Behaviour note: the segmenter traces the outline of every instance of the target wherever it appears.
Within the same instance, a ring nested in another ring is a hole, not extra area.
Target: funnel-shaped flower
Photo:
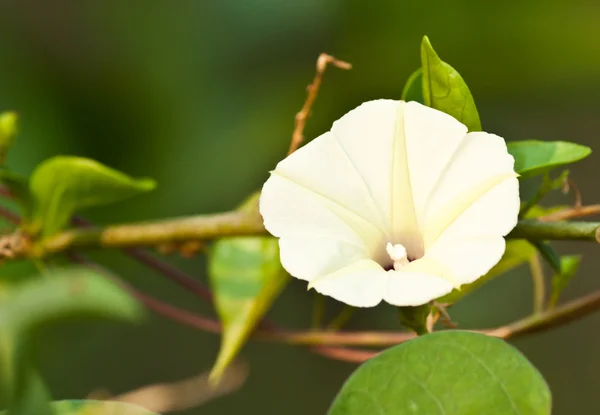
[[[505,249],[505,237],[516,224],[519,208],[518,179],[513,167],[514,161],[501,137],[483,132],[467,133],[467,128],[451,116],[415,102],[377,100],[364,103],[335,122],[331,130],[320,136],[279,163],[263,187],[259,206],[267,230],[280,239],[281,263],[292,276],[309,282],[309,287],[355,307],[372,307],[383,301],[399,306],[414,306],[424,304],[480,277],[499,261]]]

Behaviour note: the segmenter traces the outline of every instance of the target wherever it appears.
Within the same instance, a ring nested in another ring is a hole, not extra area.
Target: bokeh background
[[[325,131],[336,118],[367,99],[399,98],[406,78],[419,64],[419,41],[427,33],[440,56],[460,71],[474,94],[485,129],[511,139],[571,140],[597,148],[600,119],[600,1],[531,0],[527,2],[303,0],[105,1],[57,0],[51,2],[0,0],[0,110],[16,109],[22,117],[21,133],[9,159],[9,165],[26,174],[42,159],[60,153],[91,157],[135,176],[151,176],[159,182],[157,191],[111,208],[92,210],[85,215],[102,224],[219,211],[232,208],[265,181],[268,171],[285,154],[293,127],[294,113],[300,108],[319,53],[327,52],[354,64],[353,71],[329,70],[305,134],[311,138]],[[116,394],[151,383],[173,381],[209,369],[218,351],[219,338],[151,315],[139,328],[105,324],[70,324],[42,335],[37,342],[42,371],[56,398],[80,398],[101,386]],[[242,353],[253,369],[247,383],[240,392],[185,412],[189,414],[323,414],[354,365],[332,361],[291,346],[251,342]],[[600,353],[599,314],[557,330],[512,342],[543,372],[554,394],[554,414],[600,414]],[[488,285],[452,309],[452,317],[466,328],[500,325],[525,314],[531,309],[531,282],[522,268]],[[139,288],[191,310],[212,312],[196,298],[114,251],[94,255]],[[308,325],[313,298],[302,283],[292,282],[270,314],[278,323],[296,328]],[[598,248],[589,244],[563,243],[558,248],[563,253],[585,253],[581,272],[565,292],[565,300],[600,287]],[[571,169],[587,203],[600,202],[598,154]],[[356,314],[351,323],[353,327],[388,328],[396,326],[393,309],[383,306]],[[30,264],[20,263],[0,267],[1,277],[18,278],[36,272]],[[206,280],[204,259],[173,259],[201,280]]]

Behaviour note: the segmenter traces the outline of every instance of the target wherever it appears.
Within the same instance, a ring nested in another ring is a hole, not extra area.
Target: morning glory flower
[[[355,307],[372,307],[383,301],[398,306],[415,306],[424,304],[478,279],[499,261],[505,250],[505,236],[516,226],[519,208],[518,182],[513,159],[501,137],[483,132],[468,132],[464,125],[449,115],[418,103],[390,100],[376,100],[364,103],[335,122],[330,130],[298,150],[279,163],[264,185],[260,199],[260,209],[266,229],[279,239],[281,264],[293,277],[310,282],[308,287]]]

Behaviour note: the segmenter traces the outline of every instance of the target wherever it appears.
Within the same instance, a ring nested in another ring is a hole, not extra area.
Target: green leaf
[[[4,165],[8,152],[13,144],[18,131],[18,115],[14,112],[10,111],[8,112],[4,112],[0,114],[0,165]]]
[[[422,39],[421,48],[421,60],[423,73],[422,82],[422,92],[425,105],[437,109],[450,115],[467,126],[469,131],[482,131],[479,115],[473,97],[466,83],[457,71],[447,63],[441,60],[433,48],[427,36]]]
[[[30,182],[30,191],[32,195],[34,208],[33,217],[32,232],[41,232],[44,237],[49,236],[57,232],[66,225],[74,212],[86,208],[114,203],[151,190],[155,188],[155,181],[146,178],[135,179],[90,159],[67,156],[58,156],[47,160],[40,164],[33,173]]]
[[[563,256],[560,260],[560,271],[555,274],[552,279],[552,292],[549,300],[548,307],[553,308],[557,303],[562,292],[578,271],[582,257],[581,255],[573,255],[571,256]]]
[[[508,151],[515,158],[515,171],[520,175],[522,179],[545,173],[554,168],[576,162],[590,155],[591,149],[585,146],[573,143],[560,141],[523,140],[525,141],[515,141],[507,143]]]
[[[52,407],[56,415],[158,415],[139,406],[127,403],[105,401],[83,400],[67,400],[63,401],[57,401],[52,403]],[[5,411],[0,413],[4,415]],[[28,415],[33,415],[33,412]]]
[[[3,387],[2,396],[6,400],[9,407],[6,415],[29,415],[33,414],[40,415],[55,415],[50,403],[51,399],[50,394],[43,382],[40,376],[31,366],[27,359],[23,359],[18,369],[20,375],[15,378],[16,384],[12,385],[4,385],[4,382],[0,382]],[[15,396],[8,396],[8,393],[13,393]],[[0,358],[3,364],[5,359]],[[10,388],[4,389],[5,386]]]
[[[270,237],[237,237],[218,240],[212,247],[209,259],[209,276],[218,314],[223,326],[222,342],[219,355],[211,373],[211,380],[216,381],[238,353],[252,331],[261,320],[285,285],[289,281],[289,277],[280,264],[278,243],[277,239]]]
[[[144,310],[140,303],[123,290],[117,283],[94,271],[84,268],[75,267],[67,269],[54,269],[47,272],[38,278],[30,280],[9,289],[0,299],[0,331],[7,330],[21,334],[27,334],[42,326],[56,321],[74,317],[94,317],[119,321],[136,322],[141,320]]]
[[[422,68],[419,68],[410,76],[405,85],[402,93],[401,98],[404,101],[416,101],[424,105],[423,88],[422,84],[423,82],[423,73]]]
[[[455,303],[465,296],[471,293],[493,279],[529,261],[536,252],[535,247],[525,240],[519,239],[507,241],[505,253],[501,259],[489,272],[472,283],[462,286],[460,290],[454,290],[445,296],[436,300],[440,303]]]
[[[512,414],[549,415],[551,410],[551,395],[547,384],[535,367],[517,350],[502,340],[477,333],[457,331],[445,331],[425,335],[389,349],[360,366],[345,383],[329,411],[329,415],[363,415],[367,414],[388,415],[406,414],[419,415],[466,415],[470,414],[501,415]]]
[[[40,327],[73,318],[92,317],[117,321],[138,322],[143,314],[143,308],[116,283],[93,271],[81,268],[50,271],[36,279],[31,279],[13,286],[0,286],[0,398],[10,407],[9,415],[29,415],[33,413],[43,415],[51,413],[47,407],[48,395],[42,381],[30,363],[30,349],[35,342],[32,338]]]

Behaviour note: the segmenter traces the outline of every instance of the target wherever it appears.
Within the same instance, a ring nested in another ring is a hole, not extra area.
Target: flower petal
[[[417,102],[407,102],[404,107],[403,118],[406,153],[406,159],[403,164],[409,173],[410,181],[410,192],[412,192],[412,199],[420,230],[424,225],[423,213],[427,203],[449,164],[453,162],[454,156],[467,132],[467,127],[452,117],[440,111],[425,106]],[[399,238],[404,229],[395,227],[395,239]],[[402,212],[396,211],[396,215],[400,216],[396,222],[401,224],[403,220]],[[400,198],[407,195],[400,194]],[[422,256],[421,252],[416,256]]]
[[[388,271],[388,281],[384,299],[387,303],[398,306],[419,306],[451,292],[454,287],[449,281],[434,275],[420,272]]]
[[[490,134],[477,132],[466,134],[451,163],[447,168],[427,202],[423,215],[425,247],[426,251],[433,246],[438,238],[445,232],[450,232],[454,237],[463,236],[505,236],[516,225],[520,201],[518,183],[513,167],[514,159],[507,151],[503,138]]]
[[[377,100],[364,103],[349,112],[333,123],[331,132],[336,138],[367,188],[371,198],[380,211],[386,229],[391,229],[391,207],[392,169],[394,137],[399,105],[399,101],[389,100]]]
[[[358,235],[366,241],[381,238],[387,233],[379,209],[370,195],[369,190],[355,168],[352,162],[334,135],[328,132],[320,136],[279,163],[264,187],[269,186],[269,181],[274,180],[278,177],[286,180],[288,187],[296,187],[315,200],[319,199],[319,203],[347,222],[352,224]],[[263,202],[262,206],[269,206]],[[285,197],[279,194],[280,199]]]
[[[380,303],[386,289],[388,278],[388,273],[380,265],[373,261],[369,260],[361,260],[350,265],[335,272],[325,275],[314,280],[310,283],[309,288],[313,288],[320,293],[330,296],[349,305],[356,307],[373,307]]]
[[[283,267],[292,275],[302,280],[311,281],[323,275],[331,273],[347,266],[355,262],[370,257],[364,245],[329,237],[309,236],[292,236],[280,239],[280,256]]]
[[[426,254],[426,258],[430,258],[441,264],[449,273],[454,281],[459,285],[472,283],[480,277],[486,274],[501,258],[505,250],[505,239],[501,236],[480,236],[452,238],[449,234],[439,238],[430,251]]]

